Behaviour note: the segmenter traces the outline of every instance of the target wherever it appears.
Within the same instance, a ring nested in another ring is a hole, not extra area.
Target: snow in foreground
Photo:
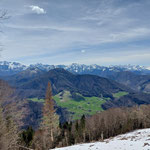
[[[83,144],[76,145],[62,148],[57,148],[54,150],[150,150],[150,129],[144,129],[140,130],[136,130],[136,131],[121,135],[116,136],[116,137],[104,140],[104,142],[99,142]]]

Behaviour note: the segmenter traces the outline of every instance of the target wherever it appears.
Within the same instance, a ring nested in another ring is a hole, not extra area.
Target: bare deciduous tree
[[[7,83],[1,80],[0,81],[0,149],[5,150],[14,149],[12,148],[17,146],[18,138],[18,130],[17,126],[14,121],[12,117],[11,118],[11,114],[8,110],[6,111],[10,113],[6,113],[5,109],[7,104],[4,105],[5,102],[6,104],[6,100],[10,98],[9,96],[11,95],[13,90],[9,87]]]
[[[4,20],[9,18],[7,11],[1,10],[0,11],[0,26],[2,24]],[[2,51],[2,44],[0,42],[0,51]],[[1,28],[0,31],[1,32],[2,32]]]

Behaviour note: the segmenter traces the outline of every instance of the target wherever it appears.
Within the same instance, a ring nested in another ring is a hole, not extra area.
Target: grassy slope
[[[34,102],[42,102],[43,104],[44,100],[44,99],[32,98],[27,99],[30,100]]]
[[[70,114],[70,119],[75,120],[81,118],[81,117],[83,114],[86,115],[92,115],[96,113],[97,112],[103,111],[102,107],[100,106],[107,100],[109,99],[105,98],[91,97],[84,97],[81,95],[77,93],[77,95],[80,95],[84,100],[73,99],[71,96],[70,92],[68,91],[64,91],[64,94],[60,93],[54,96],[53,98],[58,106],[63,107],[61,108],[66,108]],[[44,102],[44,99],[30,98],[29,100],[36,102]]]
[[[120,97],[130,94],[128,92],[120,91],[122,92],[115,93],[114,92],[113,97],[117,98],[121,98]]]
[[[83,114],[87,115],[91,115],[95,114],[95,113],[103,110],[101,106],[107,99],[106,98],[90,97],[84,97],[83,96],[84,100],[80,101],[70,98],[70,100],[68,97],[70,97],[68,94],[68,96],[67,99],[62,98],[61,99],[60,94],[54,96],[54,100],[56,101],[57,105],[62,107],[63,108],[67,108],[67,110],[73,115],[69,116],[74,120],[81,118],[81,117]],[[65,96],[66,98],[66,93],[64,94]]]
[[[75,120],[81,118],[82,115],[92,115],[97,113],[98,112],[103,111],[102,107],[100,106],[108,100],[110,99],[108,98],[101,97],[103,98],[95,97],[85,97],[78,93],[75,94],[78,95],[84,100],[74,99],[73,100],[72,96],[69,91],[64,91],[54,96],[53,97],[53,98],[58,106],[63,107],[61,108],[66,108],[67,110],[70,114],[70,119]],[[121,91],[121,92],[115,93],[112,95],[116,98],[119,98],[128,94],[129,93],[125,92]],[[44,99],[43,99],[32,98],[28,100],[31,100],[35,102],[44,102]]]

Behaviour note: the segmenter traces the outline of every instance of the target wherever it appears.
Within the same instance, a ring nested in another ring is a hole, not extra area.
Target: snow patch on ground
[[[93,143],[81,144],[76,145],[62,148],[57,148],[54,150],[150,150],[150,129],[141,129],[143,130],[138,130],[125,134],[119,135],[113,138],[110,138],[103,141],[105,142],[97,142]]]

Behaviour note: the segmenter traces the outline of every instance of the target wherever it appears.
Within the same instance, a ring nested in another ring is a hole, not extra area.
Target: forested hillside
[[[15,93],[15,90],[8,86],[7,82],[1,81],[1,90],[7,91],[5,89],[9,90],[11,92],[5,92],[1,100],[1,119],[2,117],[1,123],[2,127],[8,120],[8,116],[10,120],[11,118],[12,126],[10,123],[10,134],[15,134],[16,136],[15,140],[10,147],[14,148],[14,144],[18,147],[29,147],[35,149],[43,149],[66,146],[79,143],[85,142],[89,142],[93,141],[102,140],[137,129],[144,128],[150,128],[149,124],[150,120],[149,121],[150,106],[146,105],[136,106],[129,108],[122,107],[109,109],[105,111],[97,113],[91,116],[85,114],[81,116],[81,119],[77,119],[73,121],[65,122],[60,122],[57,108],[52,97],[52,92],[51,85],[49,82],[47,89],[45,101],[43,101],[44,105],[42,105],[38,102],[40,106],[41,112],[40,112],[34,107],[36,106],[34,102],[26,101],[19,99]],[[1,139],[1,144],[7,147],[8,140],[4,141]],[[117,100],[120,96],[120,94],[115,94],[113,95]],[[33,114],[37,116],[39,112],[39,117],[32,116]],[[33,125],[34,129],[30,126],[28,125]],[[37,118],[41,119],[38,122]],[[36,119],[35,122],[31,119]],[[5,129],[0,132],[5,132]]]
[[[22,99],[26,99],[27,108],[31,115],[31,117],[26,118],[33,118],[26,122],[31,125],[35,128],[37,128],[42,115],[42,111],[41,111],[44,101],[47,83],[50,81],[52,85],[53,98],[55,102],[55,108],[57,109],[57,113],[60,117],[60,121],[62,122],[79,119],[84,115],[89,116],[110,108],[121,107],[130,107],[136,105],[146,104],[150,104],[150,97],[148,93],[141,93],[136,90],[130,89],[130,87],[124,85],[110,79],[105,78],[93,75],[89,75],[87,74],[83,75],[73,74],[61,68],[53,69],[48,72],[43,71],[37,68],[31,68],[12,76],[6,79],[16,90],[16,94]],[[34,123],[34,120],[38,120],[37,124]]]

